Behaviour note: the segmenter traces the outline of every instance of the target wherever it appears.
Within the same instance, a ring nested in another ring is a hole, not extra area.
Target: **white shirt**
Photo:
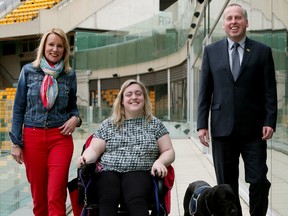
[[[240,41],[238,42],[240,46],[239,45],[237,49],[239,54],[240,60],[240,67],[243,59],[245,44],[246,37],[245,37]],[[231,53],[232,55],[233,46],[235,42],[228,38],[227,37],[228,43],[228,48],[229,58],[230,68],[232,71],[232,58]]]

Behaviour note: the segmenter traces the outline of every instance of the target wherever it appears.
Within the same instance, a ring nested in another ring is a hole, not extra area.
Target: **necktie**
[[[240,67],[240,59],[239,54],[237,49],[239,45],[240,47],[239,43],[234,43],[232,47],[233,47],[232,54],[231,53],[232,57],[232,74],[234,78],[234,81],[236,81],[239,75]]]

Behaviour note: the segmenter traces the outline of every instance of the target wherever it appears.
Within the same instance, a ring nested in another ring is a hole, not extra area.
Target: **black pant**
[[[117,211],[118,205],[122,196],[126,205],[131,216],[149,216],[148,201],[151,195],[152,187],[152,179],[149,171],[137,171],[124,173],[120,173],[109,171],[104,171],[97,176],[96,183],[96,191],[98,199],[99,207],[99,216],[117,216]]]
[[[268,200],[270,185],[271,185],[266,176],[268,171],[268,168],[266,164],[267,154],[267,142],[260,139],[262,138],[247,140],[231,136],[231,137],[212,138],[212,149],[214,165],[218,184],[230,184],[238,198],[238,204],[239,216],[243,215],[242,214],[239,197],[239,157],[242,156],[244,162],[245,172],[245,181],[250,184],[249,189],[250,216],[266,216],[268,205]]]

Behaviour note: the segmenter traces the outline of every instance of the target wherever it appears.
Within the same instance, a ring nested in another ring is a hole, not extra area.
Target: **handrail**
[[[59,2],[56,6],[58,10],[59,10],[64,7],[69,3],[74,0],[63,0]]]

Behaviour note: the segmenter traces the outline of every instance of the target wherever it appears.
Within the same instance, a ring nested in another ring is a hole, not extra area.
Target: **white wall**
[[[87,28],[112,30],[121,29],[135,24],[150,18],[158,14],[159,12],[159,0],[136,0],[138,1],[132,0],[115,0],[107,5],[80,24],[79,27]]]

